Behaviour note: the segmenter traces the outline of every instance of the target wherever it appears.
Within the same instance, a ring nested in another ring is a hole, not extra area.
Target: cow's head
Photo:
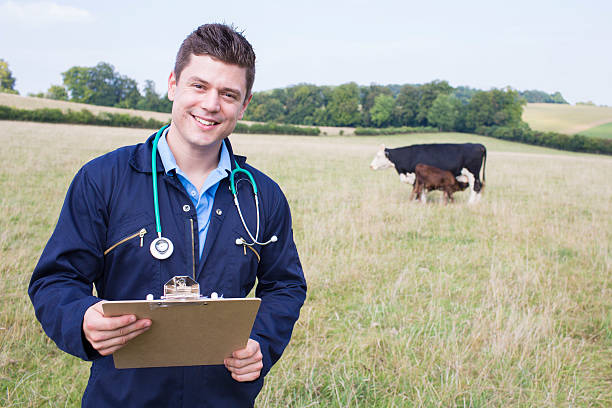
[[[373,170],[377,170],[395,167],[393,163],[388,159],[388,153],[386,149],[384,144],[382,144],[371,162],[370,167]]]

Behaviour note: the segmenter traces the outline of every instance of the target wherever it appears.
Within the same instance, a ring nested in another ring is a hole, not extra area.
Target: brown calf
[[[420,198],[423,203],[426,203],[425,192],[433,190],[439,190],[443,191],[444,202],[453,201],[452,196],[454,192],[466,189],[469,185],[469,183],[458,181],[450,171],[442,170],[436,167],[418,163],[415,168],[415,183],[411,195],[411,200]]]

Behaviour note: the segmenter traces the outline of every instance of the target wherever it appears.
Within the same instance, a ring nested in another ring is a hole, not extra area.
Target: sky
[[[235,25],[253,45],[257,58],[254,92],[300,84],[335,85],[351,82],[361,85],[418,84],[444,79],[454,87],[462,85],[485,90],[509,86],[518,90],[536,89],[551,93],[558,91],[571,103],[591,101],[597,104],[612,106],[612,1],[516,0],[511,2],[470,0],[457,1],[317,0],[294,2],[239,0],[225,2],[134,0],[76,1],[0,0],[0,58],[5,60],[17,81],[16,88],[22,95],[46,91],[52,84],[62,84],[61,73],[73,66],[93,66],[102,61],[112,64],[119,73],[136,80],[142,88],[146,79],[155,81],[157,93],[165,92],[176,53],[183,39],[199,25],[211,22],[223,22]]]

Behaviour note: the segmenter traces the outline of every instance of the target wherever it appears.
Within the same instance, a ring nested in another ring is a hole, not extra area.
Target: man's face
[[[223,139],[232,133],[238,120],[242,118],[250,99],[245,100],[246,90],[246,69],[235,65],[224,63],[207,55],[197,56],[192,54],[190,60],[181,73],[177,83],[175,73],[171,73],[168,83],[168,98],[173,101],[172,112],[172,123],[169,136],[185,148],[198,149],[209,147],[218,147]]]

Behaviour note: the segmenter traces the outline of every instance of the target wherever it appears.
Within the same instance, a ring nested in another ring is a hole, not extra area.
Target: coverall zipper
[[[194,229],[194,223],[193,218],[190,218],[191,230],[192,250],[192,272],[194,281],[196,280],[195,271],[195,248]]]
[[[119,245],[128,241],[138,236],[140,237],[140,247],[143,247],[144,236],[147,232],[147,231],[144,227],[137,232],[129,236],[124,238],[113,245],[104,251],[104,255],[106,255]]]

